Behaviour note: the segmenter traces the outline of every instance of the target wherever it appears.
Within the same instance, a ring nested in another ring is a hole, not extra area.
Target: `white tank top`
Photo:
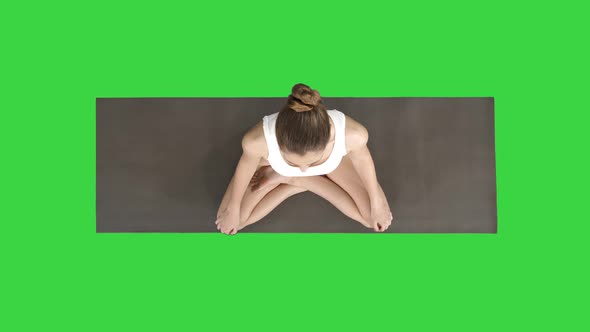
[[[278,173],[284,176],[295,177],[322,175],[330,173],[337,168],[340,163],[343,156],[346,155],[345,138],[345,114],[337,110],[326,110],[334,123],[335,139],[334,145],[330,156],[322,164],[308,167],[304,172],[298,167],[292,166],[286,163],[280,152],[275,132],[276,124],[276,119],[279,112],[274,113],[263,117],[263,126],[264,134],[268,148],[268,162],[273,169]]]

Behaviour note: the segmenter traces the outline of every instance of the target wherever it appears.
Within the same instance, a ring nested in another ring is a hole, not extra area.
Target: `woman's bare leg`
[[[358,208],[353,200],[348,193],[330,179],[324,176],[309,176],[305,177],[294,177],[286,178],[286,181],[266,193],[255,207],[251,211],[247,218],[241,222],[238,230],[261,219],[287,198],[297,193],[309,190],[326,199],[347,216],[360,223],[365,227],[370,228],[369,224],[361,215]],[[268,188],[263,188],[258,191],[268,190]],[[245,213],[241,216],[245,219]]]
[[[229,202],[233,188],[234,179],[235,175],[233,175],[231,180],[222,199],[222,201],[218,209],[217,219],[221,213],[227,206]],[[280,183],[276,183],[267,188],[261,188],[263,191],[257,193],[257,200],[255,199],[256,203],[260,201],[264,195],[278,185]],[[242,199],[242,206],[245,201],[252,201],[252,199],[245,200],[246,195],[251,195],[250,189],[251,187],[251,182],[248,186],[243,198]],[[248,207],[245,210],[248,214],[251,212],[255,205],[256,204],[252,204]],[[260,163],[257,168],[257,171],[266,166],[264,163]],[[242,208],[241,211],[244,211]]]
[[[241,214],[249,215],[252,210],[255,206],[262,198],[268,192],[278,185],[278,183],[264,188],[256,192],[251,192],[251,185],[249,184],[243,197],[240,205],[241,207]],[[233,189],[234,177],[233,175],[224,195],[221,203],[217,213],[217,218],[219,218],[220,213],[226,208],[229,202],[231,196],[231,192]],[[258,170],[264,165],[259,165],[257,169]]]
[[[289,183],[296,186],[304,188],[322,197],[327,200],[347,216],[360,223],[367,228],[371,228],[368,221],[361,214],[358,207],[353,199],[346,191],[333,181],[325,176],[319,175],[317,176],[295,177],[291,177]]]
[[[241,222],[238,230],[261,219],[287,198],[295,194],[309,190],[322,197],[327,200],[347,216],[365,226],[370,228],[367,221],[363,218],[356,204],[349,194],[337,184],[325,176],[310,176],[306,177],[293,177],[287,178],[283,183],[273,186],[266,186],[253,193],[250,186],[247,187],[245,194],[241,203]],[[218,214],[227,206],[233,183],[233,176],[219,208]]]
[[[266,194],[254,208],[246,219],[241,222],[238,228],[239,231],[246,226],[254,223],[258,221],[268,214],[282,202],[289,197],[299,193],[307,191],[307,189],[291,185],[286,183],[282,183],[275,187]]]

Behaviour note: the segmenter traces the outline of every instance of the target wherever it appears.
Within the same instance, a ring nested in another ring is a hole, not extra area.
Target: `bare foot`
[[[252,191],[256,191],[261,189],[269,185],[278,184],[287,182],[288,178],[279,174],[275,171],[269,166],[263,166],[255,172],[251,180],[250,185],[252,187]]]

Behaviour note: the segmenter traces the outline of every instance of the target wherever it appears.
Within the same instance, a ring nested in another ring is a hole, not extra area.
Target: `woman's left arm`
[[[347,143],[351,149],[348,154],[367,191],[370,198],[371,210],[371,217],[375,230],[382,231],[388,228],[393,217],[391,212],[384,192],[377,179],[374,163],[370,152],[367,146],[369,136],[367,130],[362,126],[358,126],[359,130],[355,130],[351,144]]]

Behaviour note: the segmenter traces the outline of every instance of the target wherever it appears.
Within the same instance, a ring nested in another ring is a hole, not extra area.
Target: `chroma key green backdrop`
[[[269,1],[178,2],[104,1],[96,2],[5,2],[0,6],[2,101],[0,116],[1,167],[1,331],[187,331],[194,330],[213,331],[372,331],[386,329],[409,331],[588,330],[588,322],[588,86],[588,8],[576,2],[450,1],[415,2]],[[229,236],[219,233],[153,234],[96,234],[95,229],[96,152],[95,103],[99,97],[286,97],[294,83],[305,82],[330,97],[495,97],[498,234],[240,234]]]

